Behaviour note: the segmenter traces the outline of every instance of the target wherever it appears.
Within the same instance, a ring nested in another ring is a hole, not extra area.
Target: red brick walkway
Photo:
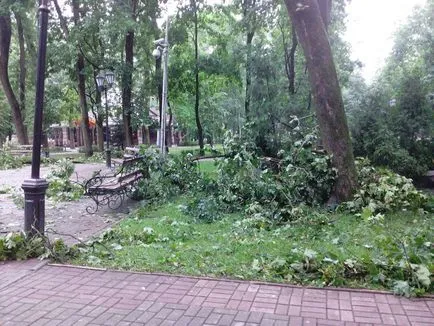
[[[309,289],[275,285],[223,280],[215,280],[86,269],[45,265],[33,268],[37,262],[31,262],[26,265],[16,263],[15,267],[8,263],[0,266],[0,325],[195,325],[347,325],[364,324],[403,325],[434,325],[434,299],[405,299],[386,294],[341,290]],[[21,274],[5,283],[3,276],[11,275],[14,269],[24,269]]]

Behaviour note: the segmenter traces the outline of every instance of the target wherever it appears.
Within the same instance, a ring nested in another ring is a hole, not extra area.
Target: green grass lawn
[[[305,284],[377,288],[386,287],[385,281],[381,278],[387,274],[399,278],[403,272],[390,266],[398,265],[404,256],[408,255],[411,262],[416,263],[429,256],[431,261],[428,267],[432,272],[434,267],[432,259],[434,253],[431,242],[434,238],[433,216],[425,216],[408,213],[396,214],[385,219],[382,225],[364,222],[352,215],[329,214],[313,211],[311,217],[283,226],[269,226],[260,221],[243,220],[240,214],[225,215],[223,219],[212,223],[200,223],[184,213],[188,198],[182,197],[169,204],[153,209],[141,208],[103,237],[102,244],[95,243],[93,248],[87,248],[72,263],[129,270],[226,277],[231,278],[273,281]]]
[[[218,175],[217,174],[215,163],[216,165],[215,160],[208,159],[208,160],[199,161],[198,164],[198,168],[201,173],[208,176],[212,178],[214,178]]]
[[[188,152],[196,154],[198,154],[200,149],[198,145],[194,146],[182,146],[170,147],[169,150],[169,154],[172,155],[178,155],[182,153],[183,152]],[[214,144],[214,149],[219,152],[223,152],[223,146],[220,144],[216,144],[215,146]],[[205,156],[208,156],[213,155],[209,150],[209,146],[205,146]]]

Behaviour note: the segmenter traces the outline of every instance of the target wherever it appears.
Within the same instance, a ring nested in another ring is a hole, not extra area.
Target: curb
[[[79,265],[48,263],[47,266],[56,267],[63,267],[87,270],[95,271],[124,273],[144,275],[169,277],[180,278],[186,278],[199,280],[220,281],[233,282],[242,284],[263,285],[269,286],[302,289],[324,290],[326,291],[343,292],[362,293],[388,295],[395,296],[392,292],[388,291],[367,289],[347,288],[325,287],[305,286],[283,283],[276,283],[251,280],[245,280],[222,278],[203,276],[194,276],[178,274],[171,274],[160,272],[151,272],[129,271],[113,269],[93,267]],[[410,300],[417,301],[421,299],[427,299],[434,300],[434,295],[429,294],[421,297],[413,298],[409,298]]]

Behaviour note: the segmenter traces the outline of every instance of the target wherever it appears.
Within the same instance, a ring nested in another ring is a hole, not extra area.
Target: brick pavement
[[[179,325],[321,325],[363,325],[372,324],[395,325],[434,325],[434,299],[406,299],[387,294],[381,294],[369,292],[355,292],[347,290],[312,289],[250,282],[170,276],[161,275],[97,270],[48,265],[36,267],[34,262],[27,264],[27,272],[20,278],[2,287],[0,282],[0,325]],[[7,263],[0,266],[0,277],[6,268],[10,271],[24,265],[12,267]]]

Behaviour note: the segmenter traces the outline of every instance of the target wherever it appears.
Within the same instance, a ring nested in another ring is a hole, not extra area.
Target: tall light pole
[[[45,227],[45,194],[48,184],[46,180],[40,178],[40,159],[41,153],[42,131],[44,96],[44,90],[45,74],[48,20],[49,10],[47,6],[47,0],[41,0],[39,8],[39,37],[38,52],[36,74],[36,89],[35,102],[34,125],[33,139],[32,162],[31,179],[25,180],[22,185],[25,197],[24,228],[25,233],[29,236],[34,236],[39,233],[43,235]]]
[[[166,20],[166,25],[165,38],[154,41],[156,48],[153,52],[153,56],[158,60],[162,55],[163,65],[163,78],[162,97],[162,101],[160,121],[160,139],[159,137],[161,154],[164,157],[166,153],[166,116],[167,106],[168,84],[168,53],[169,45],[168,40],[169,18],[168,16]]]
[[[107,90],[113,86],[115,76],[113,72],[107,70],[104,75],[101,73],[96,76],[96,82],[98,87],[98,91],[100,92],[104,91],[105,97],[105,110],[106,132],[106,166],[111,169],[111,159],[110,140],[110,136],[108,120],[108,105]]]

